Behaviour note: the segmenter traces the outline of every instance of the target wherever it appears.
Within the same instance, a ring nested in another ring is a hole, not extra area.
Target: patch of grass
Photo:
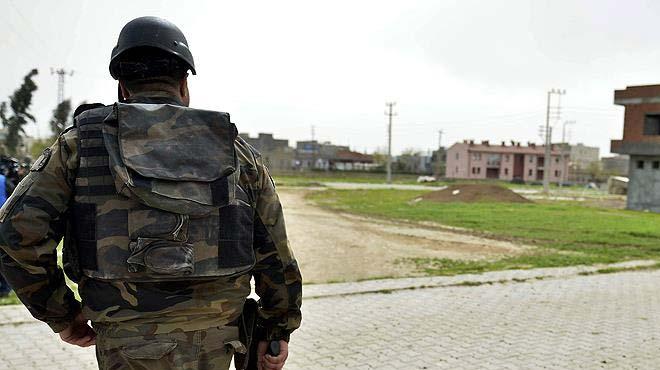
[[[410,202],[427,192],[424,191],[381,190],[330,190],[312,193],[307,196],[322,207],[369,216],[412,221],[430,221],[449,226],[467,229],[484,236],[538,246],[534,253],[492,261],[459,261],[443,259],[417,259],[411,260],[420,270],[430,275],[451,275],[459,273],[480,273],[485,271],[613,263],[636,259],[660,259],[660,230],[657,226],[660,222],[660,214],[605,208],[585,207],[573,202],[513,203],[456,203]]]
[[[471,287],[485,285],[492,285],[492,282],[488,282],[470,281],[464,281],[453,285],[456,286]]]
[[[591,272],[582,272],[578,275],[588,276],[586,275],[604,274],[608,274],[624,272],[644,271],[660,269],[660,263],[656,263],[656,264],[644,266],[624,267],[611,267],[599,269],[595,271]]]
[[[21,303],[13,291],[6,297],[4,297],[0,298],[0,306],[9,305],[19,304]]]

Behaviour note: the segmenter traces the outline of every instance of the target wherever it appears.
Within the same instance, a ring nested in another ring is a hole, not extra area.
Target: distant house
[[[546,165],[550,172],[550,182],[557,182],[566,181],[565,175],[568,168],[569,153],[561,150],[559,145],[552,145],[550,159],[546,162],[545,155],[545,146],[529,143],[526,147],[514,141],[508,146],[504,141],[499,145],[492,145],[487,141],[483,141],[480,145],[468,140],[453,145],[447,150],[446,171],[446,177],[457,179],[496,179],[510,181],[514,180],[528,182],[535,182],[543,180]]]
[[[261,154],[265,164],[271,172],[286,171],[291,170],[294,164],[294,150],[288,144],[288,140],[284,139],[275,139],[271,133],[259,133],[255,139],[251,137],[247,134],[243,133],[239,135],[248,143],[257,149]]]
[[[319,143],[317,140],[311,141],[301,141],[296,143],[295,158],[295,167],[299,169],[310,169],[333,170],[345,171],[362,170],[368,170],[376,166],[372,156],[350,150],[348,146],[335,145],[328,142]]]
[[[591,164],[599,161],[600,148],[596,147],[587,146],[581,143],[573,145],[569,145],[570,159],[570,164],[572,168],[580,169],[581,170],[588,169]]]

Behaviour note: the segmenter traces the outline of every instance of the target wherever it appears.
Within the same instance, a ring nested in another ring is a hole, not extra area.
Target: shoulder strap
[[[90,104],[82,104],[76,108],[73,114],[74,119],[76,117],[82,113],[88,110],[105,107],[105,105],[100,103],[92,103]]]

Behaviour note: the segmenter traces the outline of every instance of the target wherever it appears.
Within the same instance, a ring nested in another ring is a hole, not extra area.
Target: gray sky
[[[439,129],[444,130],[443,145],[466,139],[540,141],[537,127],[545,121],[546,90],[556,87],[568,90],[562,98],[562,119],[578,121],[571,129],[571,140],[601,147],[601,154],[609,154],[609,140],[622,136],[623,107],[613,106],[613,91],[630,85],[660,83],[660,29],[657,25],[660,2],[627,0],[477,1],[468,0],[444,1],[224,1],[76,1],[0,0],[3,11],[0,15],[1,44],[0,100],[4,100],[18,87],[24,75],[33,67],[39,68],[38,87],[32,109],[39,121],[38,134],[45,136],[57,93],[57,77],[49,75],[51,66],[76,70],[67,82],[65,95],[76,104],[82,101],[113,103],[117,84],[110,77],[106,65],[120,29],[127,21],[142,15],[159,15],[176,23],[185,32],[196,61],[198,75],[189,78],[193,107],[228,111],[241,132],[269,132],[293,142],[310,139],[312,124],[316,127],[316,139],[349,145],[355,150],[373,150],[386,144],[385,101],[397,101],[393,144],[395,154],[406,148],[428,149],[437,147]],[[556,126],[554,138],[559,141],[562,127]],[[36,125],[30,125],[29,134],[37,133]]]

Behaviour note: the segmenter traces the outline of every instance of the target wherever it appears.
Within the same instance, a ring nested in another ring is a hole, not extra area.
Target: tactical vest
[[[253,233],[254,200],[239,184],[240,171],[234,145],[237,132],[226,113],[213,112],[166,104],[118,104],[86,110],[75,118],[79,133],[79,164],[75,185],[75,194],[70,217],[70,229],[65,237],[65,252],[84,275],[96,279],[140,282],[201,279],[236,275],[248,272],[256,264],[252,245]]]

